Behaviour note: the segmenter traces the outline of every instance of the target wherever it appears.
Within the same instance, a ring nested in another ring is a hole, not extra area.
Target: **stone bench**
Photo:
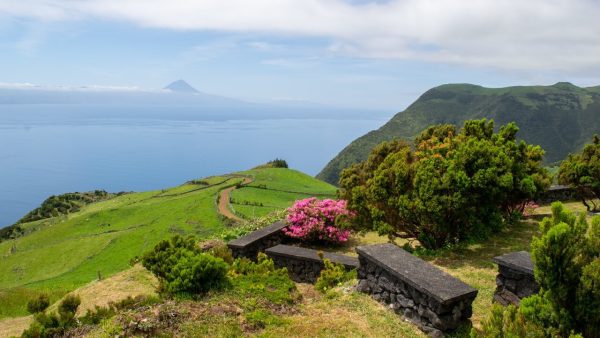
[[[498,274],[496,278],[497,286],[493,300],[503,305],[519,305],[521,299],[530,296],[539,292],[539,287],[534,277],[534,267],[529,253],[524,251],[519,251],[496,257],[492,261],[498,265]]]
[[[386,304],[395,311],[414,323],[423,331],[434,337],[442,337],[445,333],[455,329],[470,318],[472,314],[472,303],[477,295],[478,291],[454,277],[444,272],[431,264],[420,259],[393,244],[377,244],[379,245],[360,246],[355,249],[359,255],[360,267],[358,271],[359,283],[357,287],[358,291],[371,294],[374,299]]]
[[[285,238],[283,233],[281,230],[287,225],[283,222],[276,222],[276,223],[250,233],[237,239],[231,241],[227,244],[235,258],[245,257],[256,261],[259,252],[263,252],[267,249],[283,242]]]
[[[278,268],[286,267],[291,279],[297,282],[311,283],[315,283],[324,267],[323,260],[318,256],[319,251],[311,249],[280,244],[274,247],[267,249],[265,252],[274,262]],[[323,257],[335,263],[343,264],[347,270],[357,269],[359,267],[358,258],[332,253],[323,252]]]

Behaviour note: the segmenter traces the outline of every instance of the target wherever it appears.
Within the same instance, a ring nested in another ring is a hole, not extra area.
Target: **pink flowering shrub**
[[[288,226],[282,230],[288,236],[306,241],[322,241],[336,243],[341,243],[347,241],[350,234],[350,230],[342,229],[336,225],[348,220],[353,215],[346,207],[346,201],[327,199],[321,200],[314,197],[296,201],[292,207],[288,209],[287,221]]]

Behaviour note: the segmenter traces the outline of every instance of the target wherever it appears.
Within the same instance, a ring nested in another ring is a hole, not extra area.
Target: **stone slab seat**
[[[534,274],[534,266],[531,257],[530,253],[525,251],[520,251],[516,252],[509,253],[499,256],[493,258],[493,262],[501,266],[505,266],[517,271],[533,276]]]
[[[268,256],[274,256],[290,258],[300,260],[322,263],[322,259],[318,255],[318,250],[288,245],[280,244],[265,251]],[[343,264],[347,270],[357,269],[359,266],[359,262],[357,258],[335,253],[323,252],[323,257],[334,263]]]
[[[283,222],[279,221],[268,226],[257,230],[237,239],[231,241],[227,244],[236,258],[241,257],[246,257],[255,261],[258,253],[261,252],[268,248],[276,245],[284,241],[284,235],[281,230],[287,225]]]
[[[496,289],[493,298],[493,300],[503,305],[507,305],[512,304],[518,306],[523,298],[528,297],[539,292],[539,286],[536,281],[534,275],[534,265],[532,261],[530,253],[522,251],[504,254],[493,258],[493,262],[498,264],[498,273],[496,277]]]
[[[425,294],[435,299],[443,305],[448,304],[469,298],[474,299],[477,294],[477,290],[431,264],[413,255],[393,244],[392,243],[364,246],[360,246],[356,248],[358,254],[372,261],[392,275]]]

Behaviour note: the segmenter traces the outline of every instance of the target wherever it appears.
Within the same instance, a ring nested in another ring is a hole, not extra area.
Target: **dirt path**
[[[234,186],[229,188],[228,188],[221,191],[218,206],[218,212],[222,215],[226,217],[235,221],[242,221],[242,219],[237,216],[233,213],[229,207],[230,193],[237,188]],[[244,185],[252,183],[253,181],[250,177],[245,177],[242,183]]]

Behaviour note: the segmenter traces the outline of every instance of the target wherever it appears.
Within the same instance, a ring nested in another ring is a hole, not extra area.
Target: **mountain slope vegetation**
[[[228,224],[218,212],[216,202],[219,192],[225,188],[238,185],[247,177],[251,177],[256,185],[268,188],[296,190],[300,192],[285,195],[272,204],[277,207],[268,210],[282,209],[291,205],[294,200],[312,192],[334,194],[335,187],[294,170],[267,168],[191,181],[182,185],[168,189],[119,195],[106,200],[81,206],[79,210],[47,218],[18,224],[24,229],[22,236],[0,242],[0,318],[27,314],[25,306],[28,300],[43,292],[49,293],[53,301],[66,293],[94,280],[105,278],[130,267],[130,260],[151,248],[161,240],[177,234],[193,234],[200,238],[215,236],[225,230]],[[256,199],[270,201],[270,189],[255,189]]]
[[[516,122],[520,129],[518,136],[531,144],[540,145],[546,151],[545,162],[550,165],[559,162],[570,153],[577,151],[596,133],[600,133],[600,87],[581,88],[569,83],[562,82],[551,86],[526,86],[499,88],[489,88],[468,84],[451,84],[439,86],[428,91],[404,111],[397,114],[382,127],[355,140],[330,161],[316,177],[333,184],[337,184],[340,172],[349,165],[365,160],[371,149],[381,142],[396,138],[411,139],[430,125],[446,123],[461,125],[465,120],[486,118],[493,119],[498,126],[511,122]]]

